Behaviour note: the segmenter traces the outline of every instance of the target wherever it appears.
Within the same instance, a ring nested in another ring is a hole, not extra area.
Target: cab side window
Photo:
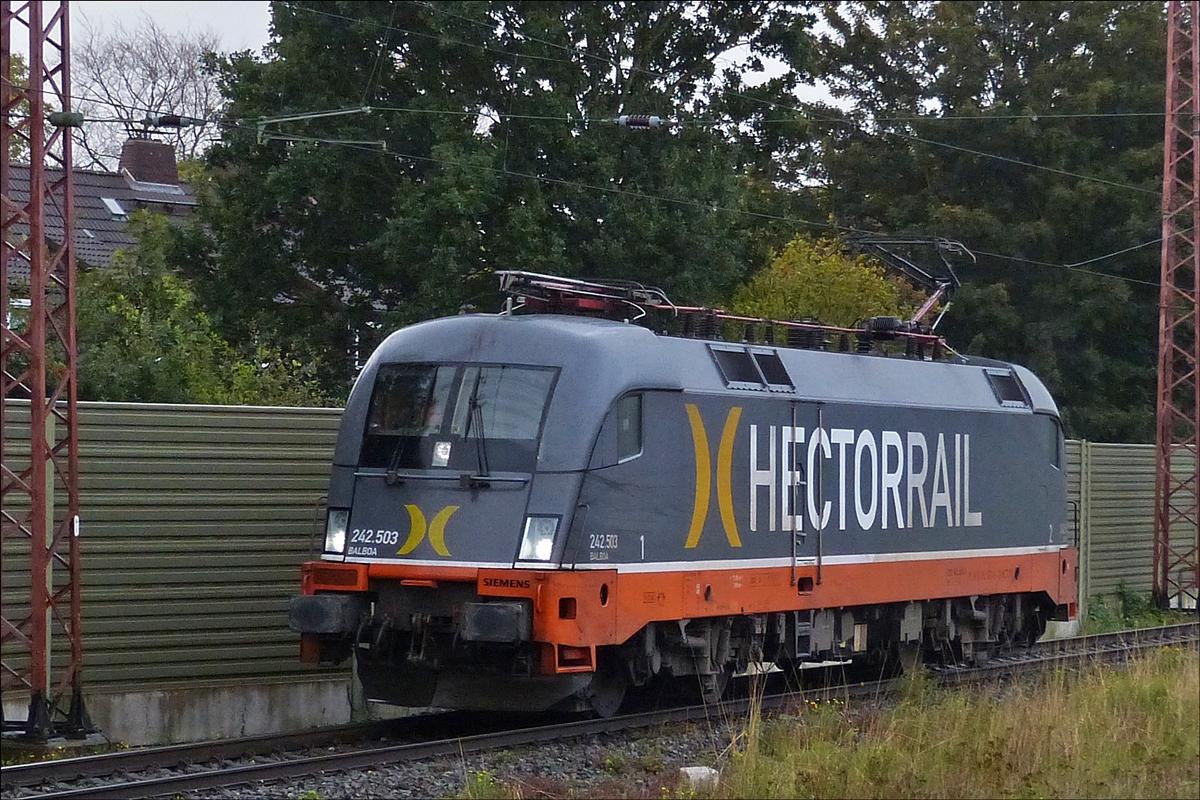
[[[1063,437],[1061,428],[1057,420],[1045,415],[1038,415],[1038,424],[1041,430],[1041,436],[1046,455],[1051,465],[1062,470],[1063,446]]]
[[[620,399],[616,405],[617,437],[618,452],[617,456],[618,464],[636,457],[641,454],[643,448],[642,431],[642,394],[631,394]]]
[[[606,414],[590,460],[589,468],[594,469],[614,466],[639,457],[643,451],[643,395],[639,393],[632,393],[619,398]]]

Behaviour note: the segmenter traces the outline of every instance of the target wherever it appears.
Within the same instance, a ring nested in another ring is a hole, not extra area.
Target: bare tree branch
[[[82,24],[82,33],[73,44],[72,77],[77,109],[87,118],[105,121],[86,122],[79,138],[80,152],[89,163],[79,165],[115,170],[124,140],[145,130],[143,121],[148,114],[174,114],[210,121],[224,104],[213,76],[203,73],[204,54],[218,50],[219,39],[212,30],[171,35],[145,14],[134,28],[127,28],[119,24],[109,29]],[[156,138],[173,143],[179,159],[192,159],[201,155],[215,134],[215,123],[200,126],[157,131]]]

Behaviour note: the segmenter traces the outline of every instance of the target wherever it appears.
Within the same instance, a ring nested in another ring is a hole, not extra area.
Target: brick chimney
[[[129,139],[124,143],[119,164],[120,171],[127,171],[136,181],[164,184],[179,185],[179,180],[174,146],[168,143],[145,139]]]

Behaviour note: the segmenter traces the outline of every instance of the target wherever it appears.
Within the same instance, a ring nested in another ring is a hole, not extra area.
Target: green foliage
[[[778,187],[781,167],[801,157],[800,114],[783,111],[764,120],[762,103],[787,103],[815,49],[799,4],[562,3],[292,3],[273,5],[273,40],[265,62],[243,54],[212,60],[231,118],[248,120],[370,104],[374,111],[267,125],[263,144],[254,125],[228,126],[207,157],[214,193],[201,212],[211,237],[189,274],[219,330],[236,344],[262,330],[301,349],[331,391],[343,391],[352,375],[355,347],[363,358],[389,329],[427,317],[496,308],[494,270],[521,269],[592,278],[628,278],[659,286],[681,302],[716,303],[747,277],[749,265],[783,243],[770,218],[739,215],[803,204]],[[760,86],[742,87],[738,65],[717,58],[736,47],[751,67],[771,55],[785,59],[784,73]],[[627,131],[610,121],[625,113],[649,113],[685,123],[660,131]],[[774,143],[786,141],[789,154],[774,157]],[[712,88],[724,82],[738,93],[719,95]]]
[[[1118,586],[1115,597],[1095,596],[1089,599],[1084,629],[1088,633],[1094,633],[1141,628],[1158,627],[1187,621],[1191,616],[1182,612],[1165,611],[1155,606],[1150,594],[1132,590],[1122,581]]]
[[[964,284],[941,330],[958,349],[1026,364],[1046,380],[1062,407],[1067,435],[1103,441],[1148,441],[1152,438],[1159,246],[1165,24],[1163,4],[1053,1],[844,4],[826,6],[834,34],[822,42],[823,71],[838,97],[855,105],[848,125],[843,114],[829,109],[823,150],[830,208],[842,224],[896,235],[941,236],[962,241],[979,254],[977,265],[959,271]],[[1079,264],[1081,269],[1057,269],[1045,264]],[[1098,256],[1121,252],[1118,257],[1092,262]]]
[[[5,81],[11,80],[15,87],[28,88],[28,67],[24,55],[13,51],[10,55],[10,75],[2,76]],[[9,158],[14,162],[27,162],[29,158],[29,146],[20,136],[14,136],[10,139],[9,148]],[[19,118],[28,116],[29,108],[29,103],[27,99],[22,99],[16,106],[14,116]]]
[[[471,773],[460,796],[472,800],[501,800],[509,796],[504,790],[503,785],[497,782],[495,775],[486,769]]]
[[[626,759],[623,753],[613,750],[605,754],[601,766],[604,771],[612,775],[621,775],[626,769]]]
[[[194,189],[205,184],[207,179],[204,169],[204,162],[200,159],[180,159],[177,164],[178,175],[181,181],[191,184]]]
[[[867,257],[847,255],[841,242],[834,239],[811,239],[797,235],[768,266],[735,292],[731,309],[737,314],[784,320],[814,318],[826,324],[849,327],[870,316],[910,316],[913,303],[902,304],[905,295],[914,296],[913,292],[898,279],[887,275],[883,267]]]
[[[81,399],[114,401],[274,405],[318,405],[324,402],[307,368],[264,343],[254,343],[243,356],[216,334],[187,282],[169,268],[172,232],[165,217],[140,211],[131,217],[130,230],[139,239],[136,248],[118,253],[111,269],[97,269],[79,276],[77,308],[79,352],[79,394]]]
[[[625,278],[659,286],[680,303],[718,305],[791,239],[802,220],[902,237],[959,239],[978,255],[939,330],[961,351],[1023,363],[1045,380],[1061,406],[1067,435],[1105,441],[1149,441],[1153,434],[1161,169],[1165,23],[1163,4],[1078,0],[822,4],[828,32],[814,37],[811,4],[480,2],[435,3],[294,2],[273,4],[273,39],[263,60],[246,53],[208,59],[234,121],[207,155],[202,184],[202,225],[189,233],[184,268],[216,331],[238,349],[266,341],[312,367],[326,392],[340,397],[362,360],[393,327],[462,310],[494,310],[494,270],[523,269],[589,278]],[[849,110],[795,102],[795,87],[822,78]],[[631,131],[610,122],[627,113],[656,113],[671,122],[661,131]],[[373,111],[265,124],[261,143],[256,120],[363,106]],[[774,58],[778,76],[753,86],[746,75]]]
[[[636,763],[636,767],[643,772],[654,773],[659,773],[664,771],[667,766],[662,749],[656,745],[651,745],[650,748],[639,756]]]

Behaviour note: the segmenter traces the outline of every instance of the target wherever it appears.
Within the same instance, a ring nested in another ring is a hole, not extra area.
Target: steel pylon
[[[1169,1],[1163,191],[1163,227],[1158,366],[1154,594],[1163,607],[1195,608],[1200,582],[1200,459],[1196,458],[1200,424],[1200,394],[1197,390],[1197,370],[1200,360],[1200,182],[1200,2]]]
[[[0,1],[0,97],[3,114],[0,133],[0,323],[0,545],[10,576],[13,561],[28,569],[29,583],[8,580],[3,587],[0,638],[0,688],[6,696],[29,696],[29,714],[24,722],[5,721],[5,728],[20,727],[32,739],[44,741],[48,736],[87,732],[92,727],[83,706],[81,672],[83,647],[81,630],[74,242],[71,130],[49,124],[50,114],[71,111],[68,2]],[[14,74],[14,37],[28,34],[28,81]],[[29,162],[28,193],[14,185],[15,162]]]

